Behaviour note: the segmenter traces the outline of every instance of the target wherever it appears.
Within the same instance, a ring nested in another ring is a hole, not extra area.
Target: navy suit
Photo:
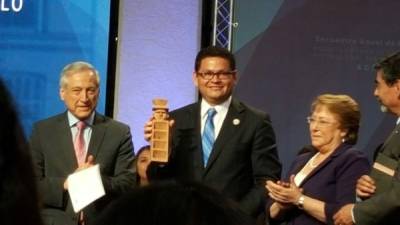
[[[274,132],[267,114],[254,109],[233,98],[227,114],[215,143],[207,165],[203,166],[201,138],[200,102],[183,107],[170,113],[171,118],[176,121],[172,133],[172,150],[168,164],[164,167],[156,167],[152,165],[150,170],[153,178],[155,174],[162,178],[173,178],[181,180],[193,180],[206,184],[239,203],[242,208],[249,214],[256,216],[262,212],[266,194],[265,181],[279,179],[281,171],[281,165],[278,158]]]
[[[325,214],[329,225],[333,223],[333,215],[344,205],[350,203],[354,203],[356,198],[355,188],[357,180],[360,176],[368,173],[369,169],[369,162],[365,154],[352,148],[352,145],[342,144],[323,162],[310,173],[303,181],[300,186],[303,190],[304,195],[320,200],[325,202]],[[284,220],[288,222],[287,224],[307,225],[324,224],[306,213],[301,209],[293,208],[283,216]],[[297,174],[313,156],[316,152],[310,151],[297,156],[292,164],[288,174],[287,179],[293,174]]]
[[[69,128],[67,113],[63,113],[39,122],[35,124],[30,142],[35,170],[43,205],[43,217],[46,224],[64,225],[77,224],[77,214],[73,212],[71,202],[69,198],[68,192],[63,189],[63,184],[69,174],[73,173],[78,167],[75,155],[70,127]],[[92,132],[87,155],[94,156],[95,163],[99,163],[103,184],[106,192],[105,196],[91,204],[84,209],[85,221],[86,225],[90,225],[94,217],[96,217],[109,202],[121,193],[129,189],[135,185],[135,177],[133,172],[128,170],[131,166],[134,155],[130,131],[128,126],[96,113],[94,119],[92,127]]]

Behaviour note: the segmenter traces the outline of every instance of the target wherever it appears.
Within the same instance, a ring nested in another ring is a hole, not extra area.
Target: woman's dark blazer
[[[352,145],[346,144],[342,144],[323,162],[310,173],[303,181],[300,186],[303,190],[304,195],[325,202],[325,213],[327,220],[327,224],[333,224],[333,215],[345,204],[355,202],[356,198],[355,188],[357,180],[361,175],[368,174],[370,166],[367,158],[364,153],[354,149]],[[319,221],[298,208],[293,208],[284,215],[283,219],[288,224],[305,225],[324,224]],[[298,173],[304,166],[312,156],[317,153],[314,151],[309,151],[298,155],[292,164],[285,179],[289,180],[290,175]],[[272,204],[271,202],[266,206],[268,207]]]

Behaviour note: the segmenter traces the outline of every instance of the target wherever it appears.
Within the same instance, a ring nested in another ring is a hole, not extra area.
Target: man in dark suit
[[[199,181],[217,190],[228,197],[239,203],[243,210],[254,217],[258,216],[263,210],[266,195],[265,184],[266,180],[275,180],[279,179],[281,171],[275,140],[275,136],[268,114],[250,107],[233,97],[232,92],[237,80],[236,64],[233,54],[226,49],[215,47],[208,47],[200,51],[196,58],[193,76],[193,82],[200,92],[201,100],[171,112],[169,116],[173,119],[172,132],[172,148],[168,163],[160,166],[152,163],[148,171],[150,178],[156,176],[163,178],[173,178],[183,180],[192,180]],[[145,137],[150,140],[152,123],[150,120],[145,126]],[[212,110],[214,115],[208,115]]]
[[[74,62],[63,68],[60,80],[60,96],[67,108],[66,112],[36,123],[34,127],[30,142],[38,185],[43,204],[43,209],[42,213],[44,220],[47,224],[83,224],[90,225],[93,220],[111,200],[121,193],[129,189],[135,185],[135,177],[132,171],[129,171],[134,156],[130,130],[128,126],[99,114],[95,110],[99,94],[99,76],[97,70],[90,64],[83,62]],[[68,187],[67,176],[75,172],[92,166],[99,163],[101,177],[106,195],[92,203],[79,213],[74,213],[68,193]]]
[[[400,206],[400,122],[400,51],[378,62],[375,66],[377,73],[375,81],[375,88],[374,93],[381,105],[382,112],[389,112],[399,117],[396,127],[392,133],[378,150],[378,155],[381,154],[382,158],[386,158],[384,162],[392,162],[388,164],[374,164],[374,169],[378,169],[385,172],[381,174],[379,178],[390,174],[391,178],[386,181],[388,182],[386,191],[377,189],[377,180],[368,175],[364,175],[357,181],[356,193],[363,201],[353,204],[344,205],[334,217],[336,225],[358,224],[365,225],[392,225],[399,224]],[[390,164],[394,164],[396,168],[390,168],[386,166]]]

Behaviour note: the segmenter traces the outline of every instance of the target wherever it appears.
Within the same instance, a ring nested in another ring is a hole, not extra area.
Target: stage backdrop
[[[394,0],[379,1],[375,0],[340,0],[332,1],[310,0],[277,0],[271,1],[256,0],[252,1],[235,1],[235,21],[239,24],[235,30],[233,47],[239,63],[240,79],[235,93],[240,98],[270,113],[276,133],[280,155],[286,169],[300,148],[310,142],[306,118],[310,113],[310,105],[314,97],[323,93],[346,94],[350,95],[361,105],[362,117],[358,146],[371,156],[376,147],[394,126],[394,120],[379,111],[379,107],[373,95],[375,74],[372,65],[377,59],[392,52],[400,50],[400,28],[397,17],[400,6],[400,1]]]
[[[200,42],[201,1],[173,0],[166,1],[154,0],[123,0],[121,6],[120,25],[119,66],[114,113],[117,119],[128,123],[132,130],[134,144],[137,151],[140,146],[148,144],[144,139],[143,134],[144,123],[152,116],[152,99],[156,97],[166,98],[169,102],[170,110],[183,106],[196,100],[196,90],[192,82],[192,73],[194,66],[194,59],[199,48]]]
[[[61,69],[67,64],[73,61],[82,60],[90,62],[99,70],[101,77],[101,96],[97,110],[104,113],[105,106],[108,47],[110,4],[111,0],[45,0],[2,0],[0,6],[0,76],[5,80],[17,103],[25,131],[29,136],[33,122],[63,111],[65,107],[59,97],[59,77]]]

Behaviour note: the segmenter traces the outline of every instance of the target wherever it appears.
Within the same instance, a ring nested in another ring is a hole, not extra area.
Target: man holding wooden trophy
[[[233,54],[229,50],[219,47],[211,46],[200,50],[196,57],[192,76],[192,80],[200,95],[196,102],[178,108],[168,113],[168,120],[166,101],[153,100],[153,117],[144,125],[144,138],[150,142],[152,150],[152,161],[146,170],[151,183],[158,180],[170,180],[198,182],[210,187],[239,204],[241,209],[247,214],[256,218],[263,213],[265,198],[265,180],[276,181],[280,176],[281,167],[277,151],[274,132],[268,114],[249,106],[231,95],[237,81],[236,61]]]

